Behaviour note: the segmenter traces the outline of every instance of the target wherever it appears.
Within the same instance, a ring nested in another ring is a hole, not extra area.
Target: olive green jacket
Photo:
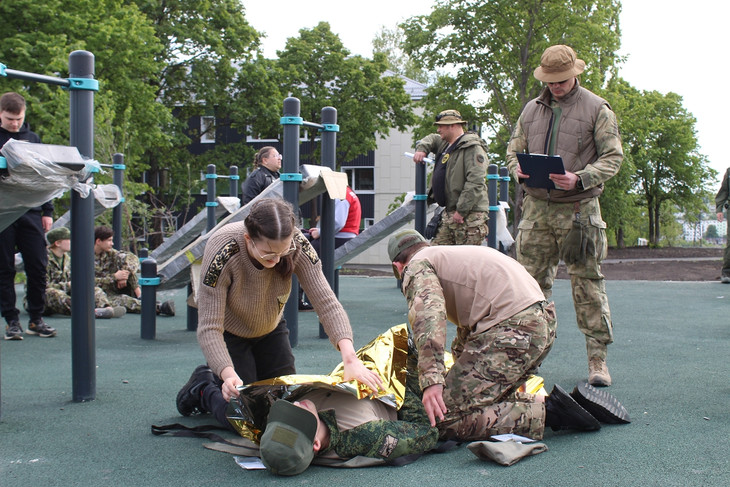
[[[479,211],[489,211],[486,177],[488,162],[486,151],[486,143],[476,133],[468,132],[461,137],[456,146],[450,153],[445,178],[447,204],[446,211],[458,211],[461,216],[465,218],[469,213]],[[415,151],[421,151],[427,154],[432,153],[437,156],[445,151],[449,144],[437,134],[430,134],[417,143]],[[430,186],[428,201],[433,204],[433,190]]]

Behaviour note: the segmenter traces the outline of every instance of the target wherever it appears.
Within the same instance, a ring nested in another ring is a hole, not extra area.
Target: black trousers
[[[224,338],[236,372],[245,384],[257,381],[296,373],[294,359],[289,340],[289,332],[285,320],[282,320],[275,330],[264,336],[252,339],[242,338],[224,331]],[[228,403],[224,400],[221,389],[221,383],[208,385],[202,393],[202,407],[213,415],[224,426],[233,429],[226,417],[226,410]]]
[[[27,294],[28,310],[31,320],[42,319],[45,303],[47,255],[45,235],[42,225],[41,212],[32,210],[25,213],[12,224],[0,233],[0,307],[3,317],[8,323],[19,318],[19,311],[16,307],[16,297],[14,281],[16,273],[14,256],[17,249],[22,255],[27,281]]]

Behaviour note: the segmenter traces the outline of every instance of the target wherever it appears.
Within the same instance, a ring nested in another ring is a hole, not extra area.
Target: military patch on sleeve
[[[310,260],[312,264],[316,264],[319,260],[319,256],[307,238],[303,236],[300,232],[295,232],[294,237],[295,242],[297,242],[302,251],[303,254]]]
[[[386,435],[383,442],[378,450],[378,454],[384,458],[388,458],[392,454],[396,447],[398,443],[398,439],[390,435]]]
[[[484,164],[485,160],[485,158],[482,154],[478,154],[476,159],[479,164]]]
[[[231,239],[222,247],[218,251],[213,258],[205,274],[205,276],[202,282],[207,286],[215,288],[223,268],[229,259],[240,251],[240,248],[235,239]]]

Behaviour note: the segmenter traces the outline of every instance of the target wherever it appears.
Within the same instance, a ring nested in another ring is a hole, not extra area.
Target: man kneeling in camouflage
[[[546,425],[554,429],[596,430],[601,427],[597,418],[607,422],[629,422],[626,410],[611,396],[587,384],[579,384],[570,396],[558,384],[547,397],[518,392],[520,387],[545,359],[554,341],[557,324],[554,304],[547,302],[538,284],[517,261],[493,249],[481,246],[432,246],[415,230],[405,230],[394,235],[389,241],[388,254],[397,278],[402,278],[402,290],[408,302],[408,316],[418,353],[418,373],[425,409],[432,426],[438,427],[441,439],[484,440],[495,434],[512,433],[541,440]],[[452,344],[453,365],[447,372],[444,363],[447,319],[457,325],[457,334]]]

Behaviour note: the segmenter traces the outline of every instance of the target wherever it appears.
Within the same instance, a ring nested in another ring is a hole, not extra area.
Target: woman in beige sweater
[[[178,396],[178,408],[184,416],[201,409],[213,412],[213,405],[188,404],[200,400],[195,390],[199,378],[205,379],[211,371],[222,381],[222,397],[226,402],[238,393],[237,387],[254,381],[296,373],[283,310],[291,292],[292,274],[296,275],[315,309],[332,343],[342,356],[346,380],[355,379],[374,390],[380,390],[381,380],[376,373],[366,368],[356,356],[349,319],[324,277],[318,255],[297,228],[295,213],[291,205],[280,199],[263,199],[255,204],[244,221],[227,225],[215,232],[208,240],[203,257],[201,283],[198,295],[199,318],[197,336],[209,367],[199,367]]]

